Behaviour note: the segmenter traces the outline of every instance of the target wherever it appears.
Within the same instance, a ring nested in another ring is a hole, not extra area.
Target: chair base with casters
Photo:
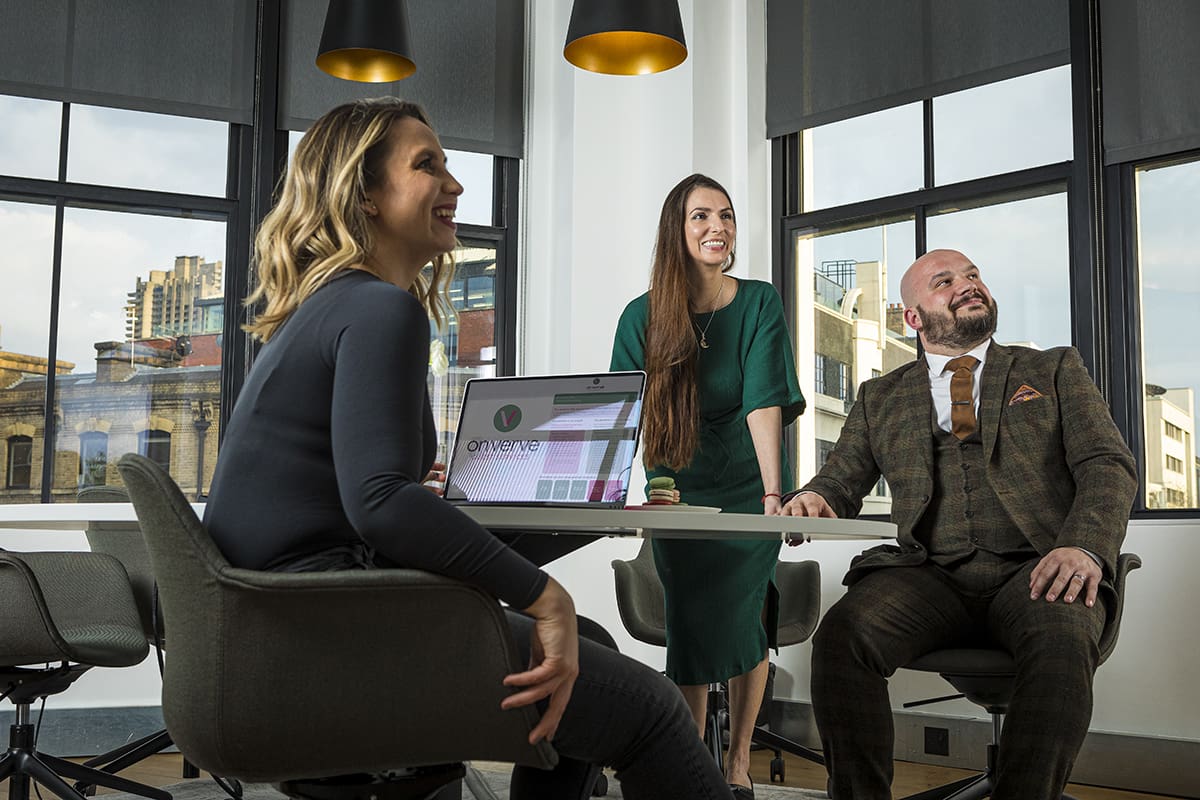
[[[0,758],[0,781],[9,780],[8,797],[12,800],[28,800],[31,779],[64,800],[83,800],[84,796],[64,780],[81,781],[156,800],[171,800],[170,793],[51,755],[37,751],[35,744],[35,726],[31,723],[30,706],[45,697],[64,691],[91,666],[64,664],[54,668],[38,669],[9,667],[0,669],[0,686],[5,687],[3,694],[15,705],[14,723],[10,726],[9,748]]]
[[[1016,662],[1006,650],[986,648],[953,648],[934,651],[920,657],[904,667],[912,670],[937,673],[957,690],[959,694],[905,703],[903,707],[908,708],[949,700],[964,698],[982,707],[991,715],[993,732],[992,742],[987,747],[987,766],[983,773],[903,798],[903,800],[980,800],[991,795],[998,757],[1003,717],[1011,701],[1016,674]],[[1119,557],[1114,581],[1115,603],[1099,642],[1100,663],[1107,659],[1115,647],[1123,609],[1125,581],[1129,572],[1141,566],[1141,559],[1136,554],[1123,554]],[[1063,793],[1060,800],[1075,800],[1071,796]]]
[[[633,560],[613,560],[617,605],[624,626],[633,638],[649,644],[666,647],[665,597],[663,587],[655,569],[651,547],[647,539]],[[816,629],[820,607],[820,574],[818,561],[795,562],[779,561],[776,570],[776,580],[780,601],[777,641],[781,647],[806,641]],[[771,766],[771,782],[785,780],[784,752],[821,764],[825,763],[822,753],[778,734],[761,725],[756,725],[750,740],[773,751]],[[721,684],[710,684],[705,725],[705,742],[720,768],[724,770],[724,749],[722,734],[728,727],[725,692]]]

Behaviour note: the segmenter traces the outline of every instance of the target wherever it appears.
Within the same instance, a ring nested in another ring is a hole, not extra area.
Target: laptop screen
[[[577,375],[471,379],[466,385],[455,442],[447,473],[444,497],[453,502],[468,502],[624,505],[628,490],[631,470],[637,446],[645,375],[642,371]]]

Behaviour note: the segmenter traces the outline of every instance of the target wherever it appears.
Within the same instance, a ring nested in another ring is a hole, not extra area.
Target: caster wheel
[[[591,796],[596,797],[603,797],[607,795],[608,787],[608,780],[606,774],[600,773],[597,777],[592,789]]]
[[[771,760],[770,765],[770,781],[773,783],[777,781],[782,783],[785,779],[785,761],[780,757],[776,757]]]

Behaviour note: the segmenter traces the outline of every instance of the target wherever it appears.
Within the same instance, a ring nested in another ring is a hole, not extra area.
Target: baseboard
[[[1086,738],[1072,773],[1072,782],[1138,792],[1153,793],[1185,798],[1200,798],[1200,740],[1163,738],[1091,730]],[[986,749],[992,738],[992,722],[962,717],[950,717],[924,712],[895,711],[895,759],[941,766],[980,769],[984,766]],[[782,735],[814,748],[821,747],[810,703],[775,699],[770,714],[771,728]],[[939,755],[928,752],[931,747],[947,754]]]
[[[1124,790],[1200,799],[1200,740],[1163,738],[1097,731],[1089,732],[1070,779],[1074,782]],[[66,757],[95,755],[164,728],[160,707],[119,707],[115,708],[47,709],[40,722],[39,750]],[[971,769],[982,769],[986,745],[991,741],[991,722],[962,717],[952,717],[922,712],[895,711],[896,758],[905,761]],[[769,715],[772,731],[819,750],[820,743],[810,703],[775,699]],[[0,712],[0,730],[6,729],[14,720],[11,709]],[[927,739],[936,746],[945,745],[946,756],[927,753]],[[31,719],[37,724],[39,716],[35,708]]]
[[[31,722],[39,725],[38,747],[41,751],[63,757],[91,756],[112,750],[123,744],[157,732],[165,727],[161,710],[159,706],[65,709],[47,708],[42,716],[34,705],[31,714]],[[6,733],[15,716],[10,708],[0,711],[0,729]]]

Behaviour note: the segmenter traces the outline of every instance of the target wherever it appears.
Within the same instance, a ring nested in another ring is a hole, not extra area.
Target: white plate
[[[638,506],[627,506],[626,510],[665,511],[693,512],[706,513],[718,513],[722,510],[718,507],[681,504],[646,504]]]

